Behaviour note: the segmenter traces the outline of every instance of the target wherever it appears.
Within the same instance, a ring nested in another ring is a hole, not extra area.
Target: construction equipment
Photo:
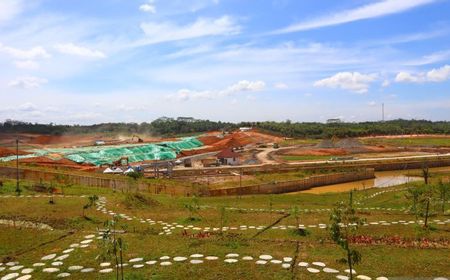
[[[142,139],[137,135],[133,135],[131,139],[132,142],[136,141],[133,139],[137,138],[136,139],[138,143],[143,143],[144,142],[143,139]]]

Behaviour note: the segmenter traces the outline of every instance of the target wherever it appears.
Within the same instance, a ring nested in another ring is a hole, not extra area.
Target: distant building
[[[161,117],[155,120],[157,121],[164,122],[171,121],[175,120],[173,118],[162,116],[164,117]]]
[[[334,119],[329,119],[325,122],[327,122],[327,124],[331,124],[342,123],[342,120],[339,118],[332,118]]]
[[[250,127],[241,127],[238,129],[242,132],[249,131],[253,129]]]
[[[195,122],[196,120],[192,117],[179,117],[178,116],[177,121],[182,122]]]
[[[239,154],[235,152],[231,149],[226,149],[217,154],[217,157],[221,164],[228,165],[238,165],[240,162],[240,154]]]

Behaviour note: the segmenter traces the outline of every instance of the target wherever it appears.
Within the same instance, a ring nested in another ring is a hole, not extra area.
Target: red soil
[[[0,147],[0,157],[5,157],[9,156],[16,155],[16,150],[12,149],[4,148]],[[29,154],[29,153],[19,150],[18,154],[20,155],[24,155]]]

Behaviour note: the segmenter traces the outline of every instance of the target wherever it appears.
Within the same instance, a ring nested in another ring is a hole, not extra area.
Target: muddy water
[[[331,192],[343,192],[348,191],[353,189],[376,188],[380,188],[393,186],[403,184],[410,182],[419,181],[423,181],[423,178],[419,177],[411,176],[412,175],[420,174],[421,170],[400,170],[396,171],[375,172],[376,179],[364,180],[346,183],[325,186],[314,188],[307,190],[301,192],[304,193],[313,193],[315,194]],[[437,172],[450,172],[450,167],[442,167],[438,168],[430,168],[430,173]]]

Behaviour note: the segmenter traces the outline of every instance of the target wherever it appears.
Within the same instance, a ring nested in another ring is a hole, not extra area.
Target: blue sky
[[[413,119],[450,120],[450,0],[356,0],[338,1],[288,0],[84,0],[70,1],[48,0],[0,0],[0,120],[11,118],[34,122],[75,123],[88,124],[102,122],[135,122],[150,121],[160,116],[191,116],[203,119],[230,121],[262,121],[266,120],[321,121],[337,117],[347,121],[380,120],[381,104],[385,103],[387,119],[405,118]]]

